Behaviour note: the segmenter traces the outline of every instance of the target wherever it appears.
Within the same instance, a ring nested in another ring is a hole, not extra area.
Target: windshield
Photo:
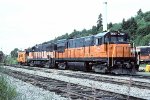
[[[123,35],[112,35],[110,36],[105,38],[105,42],[109,42],[108,41],[112,43],[117,43],[124,42],[128,42],[127,38]]]

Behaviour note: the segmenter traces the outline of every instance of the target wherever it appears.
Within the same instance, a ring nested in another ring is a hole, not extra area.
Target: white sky
[[[66,33],[71,33],[74,29],[79,30],[86,29],[90,29],[94,24],[95,26],[97,21],[99,13],[102,13],[103,9],[102,4],[103,4],[103,0],[0,0],[0,50],[3,50],[4,53],[9,54],[11,50],[15,48],[24,49],[49,40],[53,39],[58,36],[62,35]],[[150,9],[150,1],[148,0],[108,0],[108,6],[107,15],[108,22],[114,22],[112,23],[121,22],[123,18],[129,19],[131,16],[135,16],[137,11],[141,8],[143,12],[149,11]]]

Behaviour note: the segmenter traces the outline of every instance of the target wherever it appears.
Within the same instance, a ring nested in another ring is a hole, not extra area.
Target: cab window
[[[112,43],[124,42],[128,42],[127,38],[123,35],[109,35],[111,36],[106,36],[105,39],[105,43],[109,42]]]
[[[98,45],[101,45],[102,43],[102,37],[100,37],[96,39],[96,43],[94,44]]]

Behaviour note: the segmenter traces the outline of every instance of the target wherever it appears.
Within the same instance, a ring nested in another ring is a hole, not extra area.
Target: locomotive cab
[[[109,43],[107,42],[115,44],[119,43],[117,44],[122,43],[128,43],[129,39],[128,40],[128,35],[124,33],[120,33],[116,32],[118,33],[110,33],[105,36],[105,43]]]
[[[137,59],[135,53],[133,56],[131,44],[129,42],[129,37],[126,33],[112,32],[103,32],[105,33],[100,33],[95,36],[95,44],[97,49],[100,48],[98,53],[96,54],[99,54],[100,59],[104,59],[100,62],[101,61],[97,62],[96,67],[94,66],[95,67],[97,72],[106,72],[118,74],[127,74],[132,72],[136,72],[137,69],[138,71]]]
[[[27,53],[24,51],[20,51],[18,52],[18,56],[17,60],[19,64],[24,65],[26,64],[27,60]]]
[[[119,33],[118,32],[114,33],[110,33],[105,36],[104,44],[106,45],[106,49],[107,55],[109,60],[108,61],[109,68],[113,70],[110,70],[115,73],[123,73],[127,74],[125,73],[135,72],[135,70],[138,70],[136,55],[133,55],[131,51],[131,46],[129,42],[129,38],[127,34],[123,33]]]
[[[105,36],[105,40],[104,43],[106,46],[106,50],[109,55],[109,57],[115,58],[113,57],[118,58],[122,58],[123,56],[123,58],[127,57],[131,57],[131,51],[130,53],[131,49],[130,51],[131,48],[129,44],[128,35],[124,33],[109,33],[109,34]]]

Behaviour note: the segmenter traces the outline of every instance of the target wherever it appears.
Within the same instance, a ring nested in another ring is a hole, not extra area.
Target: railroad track
[[[125,95],[114,93],[106,91],[100,90],[101,89],[96,89],[84,86],[70,83],[53,79],[45,77],[35,75],[21,72],[8,69],[7,69],[3,71],[3,73],[13,77],[19,79],[23,81],[39,87],[50,91],[67,98],[73,99],[84,100],[121,100],[126,100],[127,98],[127,96]],[[142,100],[134,97],[130,97],[130,100]]]
[[[141,81],[141,79],[148,79],[149,81],[150,77],[150,76],[136,75],[137,74],[133,75],[126,75],[122,76],[124,75],[118,76],[121,78],[117,78],[119,77],[115,75],[104,75],[104,74],[100,76],[95,73],[91,73],[91,72],[88,74],[83,72],[81,73],[76,72],[70,73],[65,73],[64,71],[60,70],[58,70],[58,74],[61,75],[65,76],[78,78],[85,79],[93,80],[98,81],[104,82],[117,84],[120,85],[124,85],[122,84],[126,85],[130,84],[134,87],[138,87],[144,89],[150,89],[150,81],[148,82]],[[45,69],[43,68],[32,67],[24,66],[13,66],[16,67],[23,68],[31,70],[38,70],[48,73],[50,73],[50,71],[43,70]],[[124,78],[125,77],[127,78]]]
[[[137,77],[132,76],[131,78],[125,78],[122,76],[119,78],[115,76],[105,75],[101,75],[93,73],[88,73],[88,74],[83,72],[83,73],[76,72],[68,73],[67,71],[67,74],[65,70],[65,72],[62,70],[56,70],[58,71],[54,70],[58,73],[57,74],[64,76],[78,78],[83,79],[87,79],[97,81],[109,83],[121,85],[125,85],[130,87],[132,87],[130,86],[139,88],[144,89],[149,89],[150,91],[150,82],[143,82],[145,81],[141,82],[140,80],[135,80],[139,77],[135,76]],[[44,68],[31,67],[25,66],[16,66],[14,67],[19,67],[20,69],[20,67],[25,69],[37,71],[37,70],[40,71],[47,73],[54,73]],[[87,93],[83,94],[81,95],[83,95],[87,98],[94,98],[93,95],[89,96],[89,97],[84,95]],[[123,96],[122,99],[125,99],[127,96],[119,94],[119,95]],[[72,93],[76,93],[74,94],[78,95],[80,94],[73,92],[69,92]],[[134,98],[134,100],[139,98],[130,97],[133,98]],[[71,84],[71,86],[76,86],[75,85],[75,84],[73,85]],[[88,88],[88,92],[90,90],[91,92],[91,88],[89,90]],[[98,90],[100,89],[96,89],[93,91]],[[94,91],[94,94],[97,94],[98,92],[95,93]],[[69,84],[71,83],[67,83],[66,84],[67,87],[67,84]],[[133,81],[132,78],[135,78]],[[92,91],[91,94],[93,93]],[[114,92],[109,92],[112,93]],[[67,93],[66,91],[65,93]],[[116,95],[118,95],[117,93]]]

